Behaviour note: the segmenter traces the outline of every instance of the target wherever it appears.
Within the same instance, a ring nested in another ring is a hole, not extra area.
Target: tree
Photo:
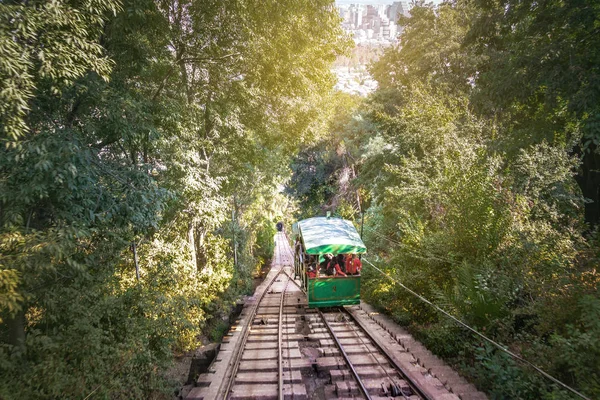
[[[32,107],[31,101],[43,86],[54,94],[91,70],[107,79],[111,69],[111,64],[98,40],[105,20],[109,13],[115,14],[122,4],[117,0],[89,0],[79,7],[67,1],[46,2],[42,1],[21,2],[11,1],[0,3],[0,41],[3,45],[0,54],[0,77],[3,89],[0,93],[0,132],[4,146],[31,131],[26,121],[29,111]]]
[[[600,94],[598,82],[600,54],[596,50],[599,45],[599,39],[597,22],[600,14],[599,2],[577,1],[566,2],[556,1],[508,1],[495,2],[473,1],[476,18],[470,30],[467,43],[485,60],[479,64],[474,105],[477,110],[488,118],[497,120],[503,127],[503,139],[519,145],[529,145],[546,140],[563,146],[581,159],[577,180],[583,194],[589,200],[585,206],[585,220],[593,229],[600,221],[600,175],[597,171],[600,164],[599,142]]]
[[[478,65],[476,57],[463,44],[472,17],[470,9],[462,2],[453,3],[445,2],[436,7],[420,1],[411,10],[411,17],[402,16],[399,22],[404,28],[398,46],[387,49],[379,60],[372,65],[371,72],[380,85],[380,90],[393,88],[401,91],[415,84],[426,84],[441,91],[462,95],[470,93]]]
[[[353,182],[369,199],[365,220],[365,240],[372,260],[381,260],[380,267],[419,293],[556,376],[592,397],[599,391],[594,379],[598,341],[592,339],[598,329],[582,306],[593,314],[598,305],[597,238],[586,230],[583,210],[590,223],[590,208],[581,195],[591,198],[581,187],[582,179],[589,183],[596,171],[584,171],[595,163],[594,140],[590,135],[597,106],[596,53],[592,52],[595,36],[596,5],[558,2],[455,2],[433,5],[416,4],[405,24],[400,46],[388,49],[371,69],[380,87],[360,108],[353,118],[366,117],[370,129],[359,132],[354,142],[358,144],[357,178]],[[495,349],[487,348],[383,277],[365,267],[363,296],[396,317],[427,342],[434,351],[465,367],[465,372],[493,396],[523,398],[564,398],[568,395]],[[327,192],[328,198],[336,198],[343,191],[331,184],[335,171],[307,185],[312,193]],[[351,125],[337,123],[324,141],[328,145],[355,132]],[[322,157],[301,161],[302,171],[327,164],[323,146],[310,152]]]
[[[333,80],[327,65],[345,46],[334,7],[328,1],[242,2],[130,0],[122,3],[88,0],[76,1],[1,3],[1,17],[0,75],[3,85],[0,119],[3,144],[0,153],[0,287],[8,291],[0,297],[0,375],[0,397],[46,398],[60,397],[83,398],[91,394],[114,398],[148,398],[160,385],[160,373],[175,352],[193,347],[201,331],[231,305],[233,297],[247,288],[260,250],[271,222],[260,211],[275,209],[276,189],[286,171],[284,162],[297,143],[314,140],[322,128],[319,106],[325,103]],[[234,269],[231,255],[235,245],[240,259]],[[136,261],[140,270],[139,282],[133,270]],[[253,229],[259,224],[264,231],[260,236]],[[135,244],[137,261],[131,252]]]

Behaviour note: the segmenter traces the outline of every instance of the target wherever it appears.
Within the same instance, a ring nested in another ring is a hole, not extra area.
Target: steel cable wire
[[[381,274],[393,282],[397,284],[405,290],[425,303],[429,305],[439,312],[443,314],[461,326],[517,360],[529,366],[546,378],[550,380],[581,398],[587,400],[591,400],[590,398],[579,392],[546,372],[536,365],[511,351],[499,343],[490,338],[489,338],[452,315],[427,299],[409,288],[399,281],[380,269],[367,259],[363,257],[363,260],[370,265]]]

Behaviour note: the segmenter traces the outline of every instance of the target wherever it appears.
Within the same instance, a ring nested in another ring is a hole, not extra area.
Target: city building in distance
[[[344,29],[352,34],[354,39],[357,44],[387,45],[396,43],[402,27],[397,24],[400,16],[410,16],[408,1],[397,1],[386,4],[373,1],[373,4],[368,4],[364,2],[358,3],[346,3],[338,2],[337,6],[340,14],[343,19],[342,25]]]
[[[342,27],[354,38],[355,46],[350,55],[339,57],[336,61],[333,70],[338,79],[335,89],[345,92],[362,96],[366,96],[377,88],[377,84],[368,73],[367,66],[378,59],[386,47],[398,44],[402,28],[398,23],[400,16],[410,17],[408,1],[378,0],[336,0],[336,5],[342,19]]]

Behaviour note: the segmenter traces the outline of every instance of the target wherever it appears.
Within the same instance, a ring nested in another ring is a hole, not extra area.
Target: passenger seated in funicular
[[[336,256],[336,260],[337,264],[342,272],[346,273],[346,268],[344,260],[345,257],[344,254],[339,254]]]
[[[327,253],[324,257],[324,261],[319,264],[318,275],[319,276],[326,276],[333,275],[331,268],[330,270],[331,255]]]
[[[340,266],[340,264],[336,259],[334,262],[334,276],[339,277],[346,277],[347,275],[343,270],[343,262]]]
[[[327,257],[329,259],[326,270],[327,274],[327,275],[331,276],[340,277],[345,277],[346,275],[341,266],[339,261],[340,257],[332,255],[333,254],[328,254]]]
[[[307,274],[308,278],[316,278],[317,276],[317,270],[316,266],[317,263],[314,255],[310,255],[307,260]]]
[[[347,258],[346,267],[346,271],[348,275],[360,275],[360,273],[362,269],[362,265],[361,261],[356,254],[352,254],[350,259],[348,260]]]
[[[326,254],[325,259],[320,265],[319,272],[318,276],[334,276],[339,275],[339,271],[343,273],[337,264],[337,259],[331,254]]]
[[[345,271],[348,275],[348,273],[351,269],[350,266],[352,262],[352,254],[348,253],[350,254],[346,254],[344,258],[344,263]]]

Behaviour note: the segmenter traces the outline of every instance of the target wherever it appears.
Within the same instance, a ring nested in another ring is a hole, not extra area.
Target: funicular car
[[[334,270],[331,276],[323,272],[323,266],[335,257],[353,257],[355,261],[359,255],[366,252],[366,248],[352,222],[341,218],[325,217],[315,217],[299,221],[293,225],[293,233],[295,237],[295,276],[301,280],[303,288],[307,295],[309,307],[327,307],[360,304],[360,270],[346,273],[336,274]]]

